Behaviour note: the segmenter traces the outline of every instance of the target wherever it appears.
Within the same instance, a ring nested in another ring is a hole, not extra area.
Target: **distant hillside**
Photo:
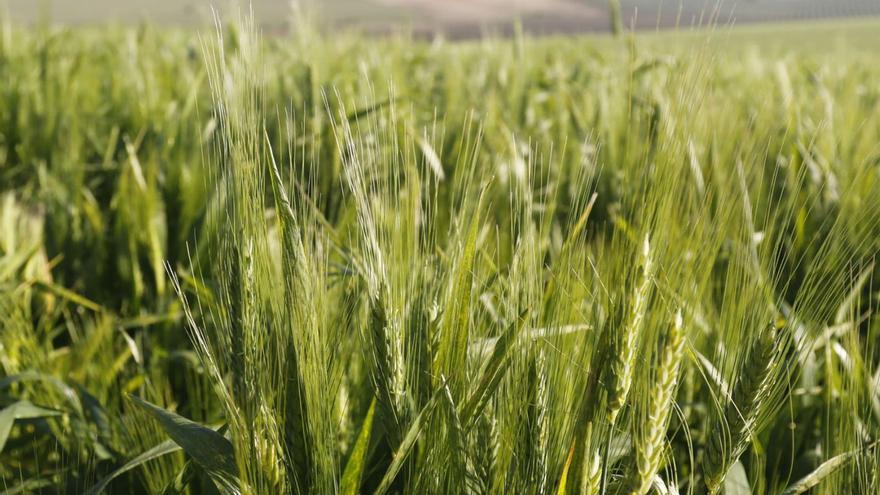
[[[608,29],[607,1],[603,0],[299,0],[304,7],[318,12],[318,17],[331,24],[355,27],[375,32],[410,29],[418,33],[444,32],[452,36],[465,37],[477,35],[487,29],[497,32],[509,30],[514,21],[521,20],[525,29],[534,33],[601,31]],[[723,25],[757,22],[880,15],[880,0],[745,0],[718,2],[711,0],[621,0],[625,25],[642,29],[706,25],[714,20]],[[13,19],[19,22],[32,22],[46,16],[54,22],[70,24],[90,24],[108,22],[128,23],[146,21],[169,25],[197,25],[210,23],[212,5],[220,5],[219,11],[229,11],[234,2],[202,0],[152,0],[148,2],[116,0],[0,0]],[[292,15],[291,0],[253,0],[254,12],[263,26],[277,28],[288,26]]]

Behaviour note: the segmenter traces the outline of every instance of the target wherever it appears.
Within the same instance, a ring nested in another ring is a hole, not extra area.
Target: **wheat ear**
[[[647,424],[640,430],[635,442],[636,460],[636,477],[633,484],[632,494],[644,495],[651,489],[654,476],[661,466],[663,445],[679,375],[679,370],[684,343],[682,315],[680,311],[676,314],[674,322],[667,331],[660,352],[660,360],[655,381],[652,387],[648,401],[648,411]]]
[[[608,380],[608,408],[607,415],[609,424],[613,425],[627,398],[633,379],[633,371],[637,347],[653,286],[654,266],[652,259],[649,239],[646,235],[643,245],[642,254],[642,278],[636,291],[632,307],[627,324],[619,336],[614,337],[614,344],[611,367],[611,375]]]
[[[739,378],[725,409],[723,418],[727,425],[727,429],[719,428],[710,436],[707,446],[703,466],[705,481],[709,493],[718,493],[729,468],[744,451],[758,418],[762,406],[766,401],[772,389],[772,379],[778,356],[778,336],[783,324],[777,320],[769,326],[754,342],[739,374]],[[730,447],[729,456],[724,450],[725,445]]]

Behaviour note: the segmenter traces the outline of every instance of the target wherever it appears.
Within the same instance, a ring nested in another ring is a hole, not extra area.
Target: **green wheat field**
[[[29,26],[4,22],[0,28],[0,490],[8,494],[346,494],[880,494],[880,265],[880,21],[870,19],[772,26],[685,28],[668,32],[535,38],[516,29],[513,36],[454,42],[401,35],[369,37],[304,21],[286,34],[264,33],[246,17],[219,19],[215,28]]]

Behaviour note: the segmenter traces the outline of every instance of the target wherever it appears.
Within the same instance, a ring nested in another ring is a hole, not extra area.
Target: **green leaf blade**
[[[360,486],[362,476],[366,462],[377,401],[374,397],[371,403],[357,439],[345,468],[340,486],[340,493],[343,495],[354,495],[358,493]]]
[[[131,396],[132,400],[156,419],[171,439],[178,445],[198,464],[204,469],[218,485],[231,489],[238,482],[237,465],[235,459],[235,453],[231,442],[218,432],[155,405],[135,396]]]

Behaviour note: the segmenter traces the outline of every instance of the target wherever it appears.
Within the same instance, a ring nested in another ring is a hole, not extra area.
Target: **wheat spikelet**
[[[543,489],[547,484],[549,474],[547,457],[549,450],[549,442],[548,406],[549,402],[547,376],[544,366],[545,357],[543,352],[539,351],[534,362],[536,385],[534,411],[535,415],[536,465],[536,485],[540,487],[543,494]]]
[[[476,453],[470,460],[469,470],[473,479],[473,488],[476,493],[490,493],[493,484],[499,445],[499,434],[497,420],[492,409],[492,404],[487,404],[487,414],[480,415],[475,426],[475,431],[469,440],[471,450]]]
[[[728,428],[719,428],[710,436],[706,449],[703,467],[706,486],[710,493],[717,493],[720,488],[729,468],[745,449],[750,435],[758,419],[761,408],[771,391],[772,376],[777,360],[777,335],[782,326],[782,322],[773,322],[754,342],[740,372],[738,380],[725,409],[723,418]]]
[[[589,423],[586,428],[584,439],[581,471],[579,493],[582,495],[599,495],[601,487],[601,474],[602,460],[598,449],[591,446],[593,428],[593,424]]]
[[[684,344],[682,315],[680,311],[676,314],[674,323],[667,332],[660,353],[660,361],[655,381],[648,399],[648,412],[647,423],[640,431],[635,443],[637,475],[635,479],[632,493],[642,495],[646,494],[651,488],[654,476],[661,464],[663,444],[679,375],[679,368]]]
[[[611,367],[611,375],[608,380],[608,408],[607,415],[609,423],[613,424],[626,401],[633,379],[633,370],[639,336],[641,332],[653,286],[654,265],[651,256],[649,237],[646,235],[642,250],[642,278],[636,292],[627,324],[619,336],[614,336],[613,353]]]
[[[370,318],[369,322],[370,340],[372,350],[371,357],[375,375],[374,378],[380,406],[384,412],[384,417],[392,434],[397,435],[396,429],[403,413],[403,383],[404,379],[399,340],[395,338],[391,330],[392,320],[389,316],[381,298],[371,298],[369,302]],[[384,284],[380,289],[380,294],[386,293]]]

